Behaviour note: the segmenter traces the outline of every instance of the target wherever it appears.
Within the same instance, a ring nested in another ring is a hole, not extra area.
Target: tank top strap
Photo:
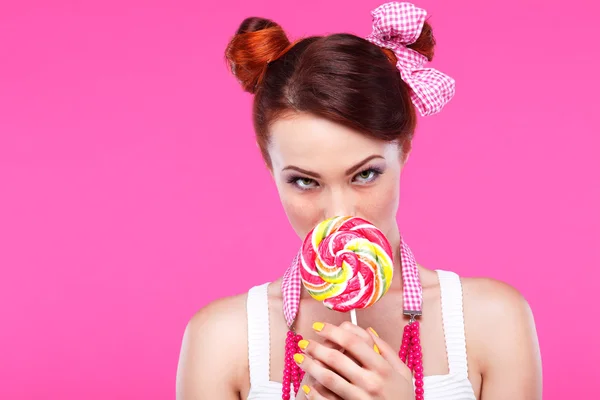
[[[440,285],[441,297],[441,305],[443,324],[450,374],[463,374],[467,376],[468,372],[465,329],[464,324],[462,284],[459,275],[451,271],[437,270]]]
[[[270,342],[269,319],[268,297],[267,293],[268,283],[264,283],[253,287],[248,291],[247,298],[248,349],[250,383],[251,387],[257,387],[268,382],[270,378]]]

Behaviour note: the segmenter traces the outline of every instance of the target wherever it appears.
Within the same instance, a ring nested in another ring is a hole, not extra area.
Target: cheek
[[[282,190],[280,193],[281,202],[289,222],[296,233],[301,239],[304,239],[308,233],[316,224],[320,222],[320,214],[317,207],[315,207],[314,202],[310,195],[293,192],[290,190]]]
[[[396,215],[398,210],[399,200],[399,182],[397,178],[395,179],[390,179],[375,187],[367,193],[361,195],[359,204],[357,208],[358,214],[370,221],[382,230],[386,235],[391,234],[396,227]]]

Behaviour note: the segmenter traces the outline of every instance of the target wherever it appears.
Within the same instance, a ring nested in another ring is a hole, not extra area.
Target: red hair
[[[266,163],[270,166],[270,160],[268,155],[269,127],[277,119],[291,112],[309,113],[335,122],[374,138],[389,141],[398,140],[405,153],[409,151],[417,120],[415,110],[410,98],[410,89],[401,78],[396,66],[396,58],[393,52],[352,34],[342,33],[304,38],[292,43],[279,25],[269,19],[251,17],[244,20],[226,47],[225,59],[244,90],[255,95],[253,106],[253,121],[258,143]],[[430,25],[426,22],[418,40],[408,47],[424,55],[431,61],[434,54],[435,39]]]

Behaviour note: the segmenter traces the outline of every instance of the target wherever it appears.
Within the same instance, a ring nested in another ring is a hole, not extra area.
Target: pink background
[[[138,1],[68,2],[4,1],[0,12],[0,399],[174,399],[176,366],[183,327],[196,310],[215,298],[239,293],[282,274],[300,242],[289,226],[254,143],[250,111],[251,97],[243,93],[221,59],[225,45],[244,17],[251,15],[272,17],[293,37],[343,31],[364,35],[371,31],[370,12],[380,1],[222,1]],[[598,392],[598,287],[600,260],[600,136],[599,103],[598,7],[594,1],[464,1],[422,0],[417,4],[429,10],[438,44],[434,65],[457,79],[457,96],[442,114],[421,121],[412,155],[403,177],[399,220],[403,234],[420,262],[430,268],[451,269],[465,276],[486,275],[512,283],[529,299],[537,320],[544,365],[545,400],[593,396]]]

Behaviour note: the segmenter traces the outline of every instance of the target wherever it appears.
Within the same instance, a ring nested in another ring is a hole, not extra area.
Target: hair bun
[[[276,23],[268,19],[257,17],[248,17],[240,25],[236,33],[227,45],[225,53],[225,57],[233,74],[238,79],[244,90],[251,93],[255,93],[257,86],[260,82],[267,65],[267,63],[277,58],[290,44],[288,37],[280,26]]]
[[[433,30],[431,26],[428,22],[425,22],[420,35],[416,41],[407,47],[412,49],[427,57],[428,61],[432,61],[434,54],[434,50],[436,43],[435,38],[433,34]]]
[[[417,40],[413,43],[406,46],[409,48],[421,54],[426,57],[428,61],[432,61],[434,56],[434,51],[436,42],[431,25],[427,22],[425,22],[422,29],[421,33]],[[396,65],[397,61],[398,61],[396,56],[393,51],[387,48],[381,47],[384,53],[392,64]]]

